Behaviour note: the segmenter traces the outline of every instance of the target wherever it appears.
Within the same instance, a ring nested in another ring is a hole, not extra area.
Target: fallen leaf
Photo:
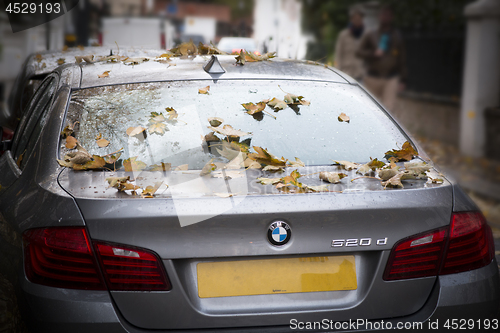
[[[198,93],[201,94],[209,94],[210,86],[206,86],[206,87],[198,89]]]
[[[160,135],[162,135],[165,133],[167,126],[166,128],[166,124],[160,122],[156,122],[156,123],[151,124],[148,129],[149,133],[152,134],[156,133]]]
[[[165,109],[168,115],[168,117],[167,121],[175,121],[177,119],[178,115],[177,111],[171,107],[170,107],[165,108]]]
[[[308,190],[315,192],[329,192],[329,190],[328,185],[319,185],[315,186],[311,185],[303,185],[307,191]]]
[[[388,180],[393,177],[399,173],[400,172],[396,169],[390,168],[392,169],[380,169],[378,172],[378,177],[385,181]]]
[[[347,177],[347,175],[343,173],[333,172],[328,172],[324,171],[319,173],[319,179],[332,183],[337,184],[335,183],[339,183],[342,178]]]
[[[204,167],[202,169],[200,173],[200,176],[203,176],[209,174],[213,171],[217,169],[217,166],[213,163],[213,159],[212,159],[207,163],[206,163]]]
[[[289,93],[287,93],[284,97],[283,101],[288,104],[301,105],[310,105],[310,102],[303,99],[304,97]]]
[[[355,169],[357,169],[359,166],[359,164],[347,161],[334,161],[334,163],[341,165],[342,168],[348,171]]]
[[[133,157],[131,157],[123,161],[123,165],[125,169],[126,172],[139,171],[141,171],[147,167],[147,166],[144,162],[137,160],[137,156]]]
[[[140,187],[133,184],[129,183],[130,177],[126,176],[128,177],[107,177],[106,180],[110,186],[118,189],[118,191],[122,192],[127,190],[131,190],[134,191],[138,189],[140,189]]]
[[[194,55],[198,54],[198,50],[196,46],[196,44],[195,46],[192,40],[191,41],[183,43],[175,47],[170,50],[174,55],[181,56],[187,56]]]
[[[36,54],[34,58],[39,64],[42,60],[43,59],[41,54]]]
[[[219,54],[223,55],[227,54],[227,53],[219,49],[214,45],[211,42],[210,45],[206,44],[204,44],[200,42],[198,46],[198,50],[200,54],[204,55]]]
[[[267,165],[271,165],[281,167],[285,167],[287,162],[287,160],[283,157],[282,156],[280,160],[275,156],[271,154],[265,149],[261,147],[255,146],[252,148],[257,152],[248,155],[249,158],[261,164]]]
[[[241,104],[247,111],[248,114],[253,115],[256,113],[262,112],[265,108],[266,107],[266,103],[262,102],[260,102],[256,104],[255,104],[251,102],[247,103]]]
[[[96,141],[96,142],[99,147],[104,148],[102,147],[107,147],[110,143],[109,141],[103,138]]]
[[[105,162],[104,158],[98,155],[92,155],[92,160],[89,161],[83,164],[74,164],[73,167],[74,170],[96,170],[101,169],[105,166],[106,162]]]
[[[204,140],[207,142],[219,142],[221,141],[220,138],[217,137],[214,132],[210,132],[210,133],[204,136]]]
[[[263,171],[276,172],[284,172],[284,167],[275,166],[271,165],[267,165],[262,169]]]
[[[126,131],[127,135],[132,136],[130,137],[135,136],[145,131],[146,130],[145,128],[141,126],[136,126],[138,127],[129,127]]]
[[[100,133],[97,135],[96,135],[95,139],[96,141],[102,138],[102,134]]]
[[[60,58],[57,60],[57,64],[59,65],[63,65],[65,62],[65,58]]]
[[[341,122],[345,122],[349,123],[350,121],[350,117],[345,114],[346,113],[341,113],[338,117],[338,121]]]
[[[246,60],[245,59],[245,52],[242,48],[240,51],[240,52],[236,58],[235,56],[236,61],[236,65],[245,65]]]
[[[67,136],[66,138],[66,142],[65,147],[69,149],[73,149],[76,148],[78,142],[76,138],[72,136]]]
[[[188,169],[188,164],[182,164],[184,165],[180,165],[176,167],[174,171],[187,171]]]
[[[107,164],[114,164],[120,157],[122,153],[120,152],[118,153],[106,156],[103,156],[104,159]]]
[[[263,185],[271,185],[276,184],[281,181],[281,178],[270,178],[260,177],[256,179],[258,180],[257,181]]]
[[[85,56],[75,56],[76,63],[79,64],[83,61],[84,61],[91,64],[92,62],[93,64],[94,55],[89,55]]]
[[[268,104],[271,108],[272,107],[277,110],[281,110],[286,108],[288,106],[286,102],[282,100],[276,98],[272,98],[271,100],[267,102],[267,106]]]
[[[149,61],[149,58],[143,57],[137,57],[133,58],[128,58],[122,61],[126,65],[137,65],[142,63],[145,62]]]
[[[384,156],[388,161],[390,158],[394,158],[396,162],[401,161],[408,161],[412,160],[414,156],[418,156],[418,154],[416,151],[408,141],[406,141],[400,150],[393,149],[392,151],[387,151]]]
[[[227,124],[222,127],[224,128],[209,126],[208,128],[215,132],[223,135],[229,137],[240,137],[250,135],[251,133],[244,132],[240,130],[232,129],[234,128],[230,125]]]
[[[61,136],[62,138],[66,138],[67,136],[71,136],[74,132],[74,128],[78,122],[79,121],[77,121],[72,124],[67,124],[61,132]]]
[[[395,188],[404,188],[403,184],[401,182],[401,178],[403,175],[403,173],[398,173],[386,181],[382,182],[382,184],[384,187],[384,189],[388,187]]]
[[[155,164],[150,166],[150,171],[170,171],[171,169],[171,163],[164,163],[162,161],[160,165]]]
[[[104,72],[102,73],[104,74],[98,75],[98,78],[104,78],[109,76],[110,71],[109,70]]]
[[[295,157],[295,161],[288,161],[288,166],[293,167],[305,167],[305,163],[300,160],[299,158]]]
[[[212,118],[208,118],[208,120],[211,126],[216,127],[217,127],[222,124],[224,120],[222,118],[216,117],[210,117]]]
[[[261,164],[249,158],[248,158],[243,162],[243,166],[248,169],[260,169],[262,167]]]
[[[371,161],[367,163],[360,166],[356,172],[356,173],[364,175],[366,175],[373,171],[380,168],[384,166],[385,164],[384,162],[380,161],[379,162],[377,158],[373,159],[371,159]]]
[[[148,186],[142,191],[141,196],[143,198],[153,198],[156,192],[163,183],[163,181],[159,181],[161,182],[155,182],[153,186],[150,185]]]

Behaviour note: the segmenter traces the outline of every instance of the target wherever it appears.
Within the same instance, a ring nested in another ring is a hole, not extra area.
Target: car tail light
[[[491,230],[480,212],[466,212],[464,213],[453,213],[450,226],[419,235],[410,237],[395,244],[389,258],[384,275],[384,280],[392,280],[424,277],[457,273],[479,268],[488,265],[494,258],[494,248]]]
[[[137,291],[156,290],[170,290],[171,286],[160,260],[155,254],[147,250],[114,244],[109,244],[101,242],[93,242],[97,258],[93,252],[90,239],[84,227],[52,227],[26,230],[23,236],[25,263],[25,270],[28,280],[39,284],[63,288],[93,290],[105,290],[106,286],[111,290],[133,290]]]
[[[92,252],[88,238],[84,228],[77,227],[67,228],[56,228],[32,229],[25,232],[23,236],[25,259],[25,271],[28,279],[32,282],[45,285],[64,288],[81,289],[102,290],[106,289],[102,279]]]
[[[442,253],[447,239],[448,228],[443,228],[427,233],[418,235],[401,241],[396,244],[393,249],[390,256],[384,276],[384,280],[390,280],[414,278],[437,275],[441,263]]]
[[[106,243],[95,242],[96,251],[107,283],[110,290],[170,290],[171,286],[162,266],[160,259],[154,254],[147,250]]]
[[[448,248],[440,274],[449,274],[466,271],[482,267],[487,265],[493,260],[494,254],[494,244],[491,229],[487,224],[483,215],[478,212],[466,212],[464,213],[455,213],[452,217],[450,237]]]

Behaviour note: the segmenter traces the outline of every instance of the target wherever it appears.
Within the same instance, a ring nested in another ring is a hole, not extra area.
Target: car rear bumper
[[[417,327],[416,331],[429,330],[429,325],[439,325],[438,331],[444,330],[445,321],[456,319],[458,324],[464,320],[474,320],[475,329],[480,324],[484,324],[484,319],[498,319],[498,312],[500,304],[500,283],[497,263],[494,259],[488,266],[476,270],[452,275],[440,276],[426,304],[417,312],[409,316],[379,320],[372,320],[369,325],[361,318],[351,318],[351,322],[333,323],[327,318],[319,324],[315,323],[293,322],[293,315],[291,319],[292,326],[242,328],[236,329],[219,329],[203,330],[203,332],[267,332],[271,333],[297,331],[371,331],[384,332],[390,325],[393,329],[405,324],[424,323],[422,328]],[[127,323],[116,309],[108,292],[104,291],[85,291],[54,288],[37,285],[24,280],[22,286],[30,319],[30,326],[33,332],[69,332],[73,333],[86,332],[104,332],[108,333],[137,332],[149,332],[149,330],[142,330]],[[183,333],[187,333],[191,330],[182,330]],[[168,329],[164,332],[174,332]]]

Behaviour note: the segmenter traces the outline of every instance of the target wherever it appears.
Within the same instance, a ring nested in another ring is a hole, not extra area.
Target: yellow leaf
[[[102,138],[102,139],[97,140],[96,142],[99,147],[104,148],[102,147],[106,147],[108,146],[110,142],[107,140]]]
[[[131,157],[123,161],[123,165],[125,169],[126,172],[139,171],[141,171],[147,167],[147,166],[144,162],[137,160],[137,156],[135,157]]]
[[[145,131],[146,130],[145,128],[141,126],[136,126],[138,127],[129,127],[126,131],[127,135],[131,136],[135,136]]]
[[[201,88],[199,90],[199,94],[209,94],[210,86],[205,86],[207,87]]]
[[[110,71],[109,70],[104,72],[102,73],[104,74],[98,75],[98,78],[104,78],[109,76]]]
[[[77,143],[77,139],[75,137],[71,136],[67,136],[66,138],[66,142],[65,147],[69,149],[74,149],[76,147]]]
[[[160,122],[150,125],[148,129],[149,133],[153,134],[156,133],[160,135],[162,135],[164,134],[166,129],[166,125],[163,123]]]
[[[350,121],[350,117],[345,114],[346,113],[341,113],[338,117],[338,121],[341,122],[345,122],[349,123]]]

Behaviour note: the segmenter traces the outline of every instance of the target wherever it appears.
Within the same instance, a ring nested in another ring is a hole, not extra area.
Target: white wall
[[[272,51],[276,51],[279,57],[304,59],[306,51],[307,37],[303,35],[301,28],[302,8],[302,3],[298,0],[255,0],[254,13],[254,37],[261,52],[264,45],[268,45],[268,52]]]
[[[185,23],[184,28],[184,34],[191,35],[202,35],[204,38],[206,43],[213,41],[215,44],[216,28],[216,19],[214,18],[202,17],[186,16],[184,22]]]

